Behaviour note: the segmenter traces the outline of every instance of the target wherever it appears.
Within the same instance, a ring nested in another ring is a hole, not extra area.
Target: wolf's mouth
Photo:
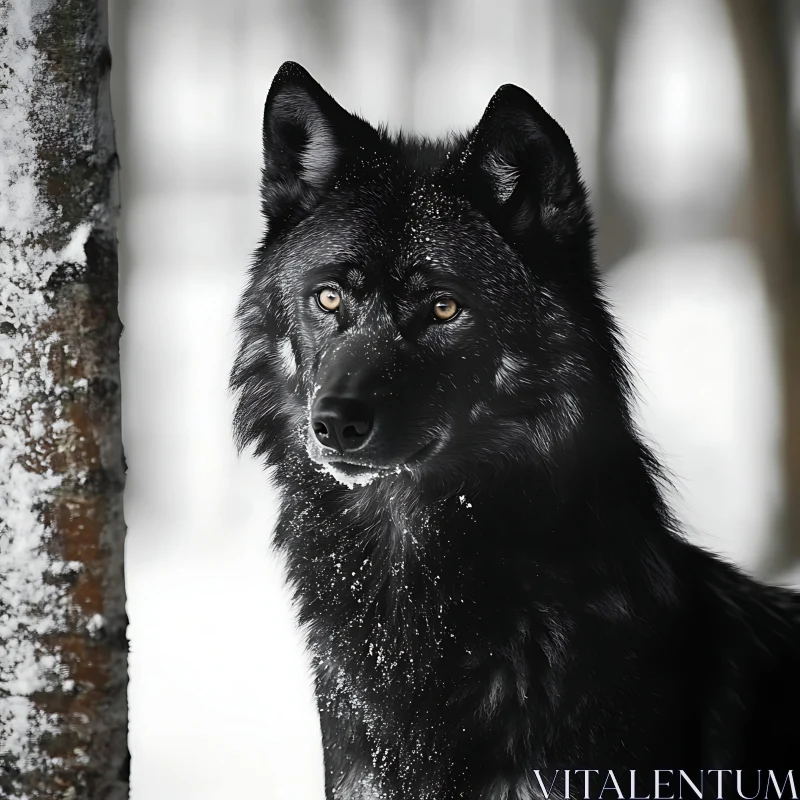
[[[418,465],[426,458],[434,452],[441,441],[437,438],[433,438],[424,445],[406,462],[405,466],[410,467]]]
[[[425,444],[409,458],[401,463],[386,465],[379,465],[352,460],[315,458],[309,449],[309,456],[340,482],[351,487],[355,485],[365,485],[377,479],[392,473],[399,473],[405,469],[409,469],[419,465],[436,448],[437,440],[433,439]]]
[[[328,464],[345,474],[367,472],[381,473],[398,472],[404,468],[417,465],[422,461],[434,450],[437,443],[437,439],[432,439],[425,444],[404,461],[396,463],[380,465],[364,461],[343,459],[325,459],[320,463]]]

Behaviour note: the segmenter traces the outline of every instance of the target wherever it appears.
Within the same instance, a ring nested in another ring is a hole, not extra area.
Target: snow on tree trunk
[[[110,800],[127,797],[126,622],[124,603],[122,491],[125,471],[121,445],[116,250],[116,159],[110,104],[105,0],[0,0],[0,407],[0,798],[88,798]]]

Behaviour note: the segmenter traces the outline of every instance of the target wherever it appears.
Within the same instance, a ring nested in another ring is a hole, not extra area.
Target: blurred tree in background
[[[598,102],[596,148],[597,170],[591,189],[591,198],[595,216],[598,258],[601,265],[615,264],[631,250],[635,243],[632,217],[614,180],[611,163],[612,115],[619,60],[619,51],[625,18],[630,6],[630,0],[605,0],[599,3],[594,0],[573,0],[584,34],[593,44],[597,61]]]
[[[748,232],[760,256],[775,317],[776,338],[782,383],[782,461],[784,476],[784,508],[775,530],[776,540],[773,560],[779,565],[800,560],[800,230],[797,201],[797,158],[800,151],[790,113],[791,15],[797,13],[797,3],[790,0],[726,0],[739,52],[746,99],[750,152],[749,179],[745,188],[750,224]]]

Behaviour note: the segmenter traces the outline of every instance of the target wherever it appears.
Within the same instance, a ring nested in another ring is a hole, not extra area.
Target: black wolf
[[[573,149],[565,132],[528,93],[513,85],[500,87],[473,131],[438,142],[388,133],[345,111],[300,66],[286,62],[275,76],[265,106],[262,206],[267,228],[239,308],[241,346],[231,379],[238,394],[236,425],[240,445],[255,444],[283,492],[275,542],[284,555],[313,660],[323,739],[327,798],[402,800],[473,798],[512,800],[544,796],[538,778],[564,769],[709,770],[800,768],[800,600],[791,592],[761,585],[683,539],[661,496],[662,473],[630,420],[631,385],[613,319],[602,297],[593,252],[592,218]]]

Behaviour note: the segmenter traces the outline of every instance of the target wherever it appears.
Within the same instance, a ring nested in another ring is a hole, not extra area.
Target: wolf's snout
[[[365,443],[373,426],[373,412],[365,403],[354,398],[329,396],[324,396],[317,399],[313,406],[311,420],[312,428],[317,439],[323,446],[334,449],[341,453],[355,450]]]

